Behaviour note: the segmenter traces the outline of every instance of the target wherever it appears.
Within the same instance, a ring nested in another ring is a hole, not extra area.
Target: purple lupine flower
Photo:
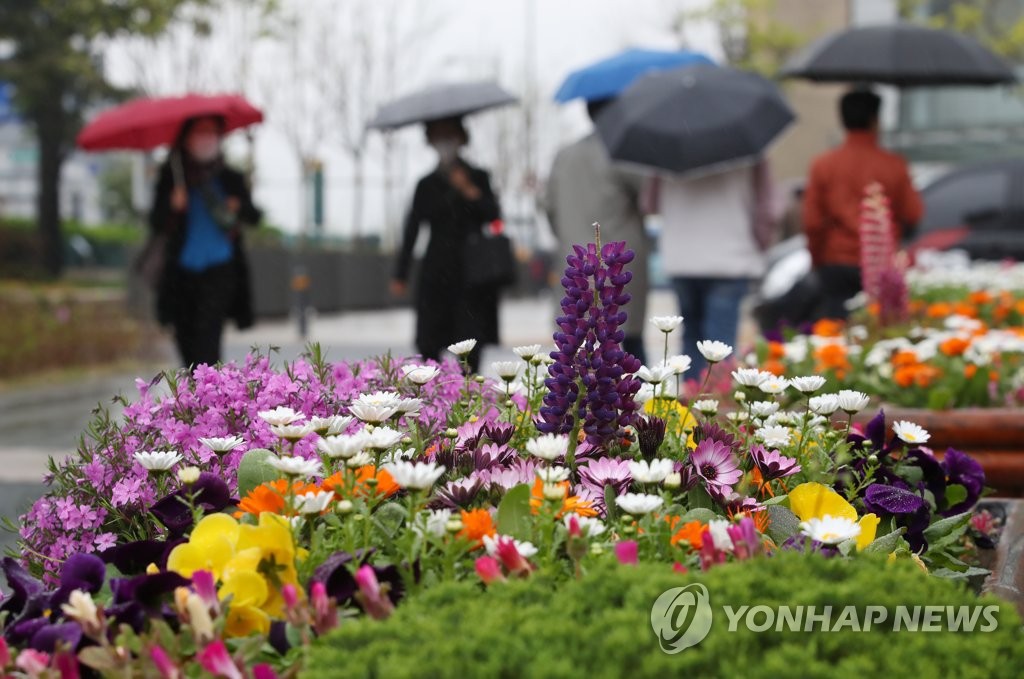
[[[632,478],[629,467],[629,461],[620,459],[604,457],[590,460],[579,466],[578,471],[582,485],[590,489],[597,495],[603,498],[606,486],[612,486],[616,495],[621,495],[627,491],[632,482]]]
[[[695,472],[709,489],[714,488],[722,495],[743,477],[731,448],[726,444],[713,438],[707,438],[698,444],[695,450],[691,453],[690,460]]]
[[[882,271],[879,276],[878,287],[879,320],[883,326],[887,326],[905,321],[908,317],[909,295],[906,278],[902,271],[893,266]]]
[[[762,445],[758,444],[751,447],[750,454],[755,466],[759,471],[765,483],[773,480],[787,477],[800,472],[801,468],[796,459],[782,455],[776,450],[769,451]]]
[[[555,361],[548,369],[549,376],[545,383],[548,389],[537,425],[542,433],[570,434],[577,419],[582,419],[582,427],[588,441],[596,445],[604,445],[612,438],[621,435],[624,427],[635,422],[638,406],[634,399],[641,383],[631,374],[640,368],[640,361],[620,348],[625,335],[618,327],[626,321],[626,312],[619,309],[630,301],[630,295],[623,290],[633,275],[624,268],[634,257],[634,253],[626,248],[625,242],[606,243],[599,253],[596,244],[574,245],[562,281],[566,294],[561,303],[563,315],[556,319],[559,329],[553,336],[557,348],[550,356]]]

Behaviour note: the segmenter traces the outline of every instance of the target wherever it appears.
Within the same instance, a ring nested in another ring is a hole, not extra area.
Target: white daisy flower
[[[396,484],[404,488],[422,490],[430,488],[446,471],[445,467],[432,462],[412,462],[403,460],[386,464],[382,466],[393,478]]]
[[[229,437],[208,437],[200,438],[199,442],[214,452],[220,455],[227,453],[241,446],[245,443],[241,437],[237,436],[231,436]]]
[[[313,428],[312,423],[305,423],[286,425],[272,425],[270,428],[275,435],[290,442],[295,442],[300,440],[313,433]]]
[[[930,438],[930,434],[927,430],[913,422],[905,421],[897,421],[893,423],[893,429],[897,437],[904,442],[910,444],[925,444]]]
[[[674,466],[672,461],[667,459],[656,459],[649,462],[644,460],[638,461],[629,461],[629,468],[633,481],[640,483],[661,483],[666,479],[668,475],[674,471]]]
[[[823,394],[809,399],[809,406],[811,411],[819,415],[828,416],[834,413],[839,407],[839,402],[837,394]]]
[[[791,436],[791,431],[787,426],[765,426],[757,430],[756,437],[769,447],[778,448],[789,445]]]
[[[790,383],[794,388],[803,393],[812,393],[823,387],[826,382],[826,378],[816,375],[802,376],[793,378]]]
[[[334,491],[316,491],[318,492],[296,496],[295,501],[296,509],[298,513],[307,515],[320,514],[327,509],[334,497]]]
[[[513,352],[525,361],[529,361],[539,354],[543,347],[539,344],[533,344],[531,345],[526,345],[514,347]]]
[[[697,348],[708,363],[716,363],[725,360],[733,351],[733,347],[717,340],[703,340],[697,342]]]
[[[289,407],[282,407],[284,406],[265,411],[260,411],[257,415],[269,425],[288,425],[305,419],[305,415],[296,411]]]
[[[306,477],[319,476],[322,470],[321,463],[317,460],[309,460],[295,456],[282,458],[278,457],[271,457],[267,458],[267,463],[286,476],[293,477]]]
[[[854,414],[864,409],[869,403],[870,399],[868,395],[862,392],[853,390],[842,390],[837,394],[839,410],[840,409],[849,414]]]
[[[683,323],[684,319],[682,316],[655,316],[650,318],[650,323],[654,325],[660,331],[667,334],[672,332],[678,328]]]
[[[405,434],[389,427],[374,427],[372,431],[368,433],[368,439],[365,448],[380,451],[387,450],[400,442]]]
[[[511,382],[517,378],[522,367],[522,363],[515,361],[499,361],[492,363],[492,368],[501,380],[505,382]]]
[[[712,416],[718,413],[719,405],[719,401],[714,399],[704,399],[693,402],[692,408],[707,416]]]
[[[735,548],[728,531],[729,521],[722,519],[715,519],[708,522],[708,530],[712,539],[713,545],[717,550],[724,551],[731,551]]]
[[[173,451],[141,451],[134,454],[135,460],[146,470],[152,472],[164,472],[169,470],[177,464],[183,459],[180,453]]]
[[[731,374],[735,382],[740,385],[746,387],[757,387],[763,382],[770,377],[775,377],[772,374],[755,368],[741,368],[733,371]]]
[[[535,474],[546,484],[556,484],[567,480],[570,473],[568,469],[563,467],[556,466],[554,467],[538,467]]]
[[[860,534],[861,528],[859,524],[847,518],[835,517],[828,515],[821,518],[813,518],[800,524],[800,529],[803,534],[819,542],[826,544],[837,544],[856,537]]]
[[[680,375],[689,370],[692,364],[692,361],[690,357],[685,355],[675,355],[669,357],[665,364],[670,368],[675,375]]]
[[[369,442],[369,437],[363,430],[351,435],[333,435],[324,437],[317,442],[317,447],[320,453],[332,459],[350,459],[364,450]]]
[[[440,374],[440,370],[437,366],[419,365],[407,365],[402,367],[402,371],[405,378],[412,383],[421,386],[426,384],[436,378]]]
[[[767,377],[756,386],[764,393],[772,395],[777,395],[783,393],[789,386],[789,380],[773,375],[771,377]]]
[[[636,493],[628,493],[616,497],[615,502],[618,507],[627,513],[635,516],[648,514],[660,508],[663,503],[663,499],[655,495]]]
[[[766,418],[778,412],[780,405],[774,401],[754,401],[749,404],[750,411],[753,416],[761,418]]]
[[[564,455],[567,451],[569,442],[568,436],[563,435],[547,434],[531,439],[526,442],[526,449],[528,453],[534,456],[548,461],[552,461]]]
[[[448,346],[448,351],[460,357],[467,355],[474,349],[477,343],[477,339],[466,339]]]

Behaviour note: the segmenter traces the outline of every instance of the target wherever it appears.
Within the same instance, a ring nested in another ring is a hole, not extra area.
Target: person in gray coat
[[[585,244],[594,240],[593,223],[600,223],[602,242],[624,241],[637,255],[630,267],[633,277],[627,288],[633,299],[625,308],[628,318],[623,330],[625,334],[624,349],[646,364],[642,333],[647,320],[647,299],[649,288],[648,264],[650,248],[640,207],[640,197],[645,181],[645,176],[624,170],[614,165],[595,131],[557,152],[547,183],[545,204],[549,221],[559,243],[559,252],[563,256],[569,253],[573,244]],[[610,99],[588,101],[587,111],[593,121]]]

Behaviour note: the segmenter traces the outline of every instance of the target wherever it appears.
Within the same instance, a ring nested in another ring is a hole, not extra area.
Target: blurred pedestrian
[[[224,322],[230,316],[240,328],[251,326],[253,321],[247,263],[242,245],[241,227],[260,223],[261,211],[253,205],[247,184],[242,174],[226,166],[221,151],[224,123],[220,117],[200,117],[185,121],[164,165],[160,169],[149,219],[154,242],[160,243],[162,260],[154,282],[157,286],[157,317],[162,324],[173,326],[175,339],[183,364],[187,367],[216,364],[221,358],[221,339]]]
[[[812,165],[803,200],[802,215],[813,267],[821,286],[821,300],[816,313],[816,318],[846,318],[845,302],[861,290],[860,257],[860,207],[868,185],[877,182],[889,200],[897,240],[923,216],[923,203],[912,183],[904,158],[880,148],[878,140],[878,115],[882,99],[869,90],[854,90],[842,96],[839,107],[842,123],[847,132],[842,145],[819,156]]]
[[[556,156],[548,180],[545,200],[549,222],[559,242],[559,261],[571,252],[572,245],[592,242],[594,238],[594,222],[600,223],[602,242],[624,241],[637,255],[630,267],[632,279],[627,288],[633,299],[626,308],[627,321],[623,329],[625,336],[622,348],[646,363],[643,341],[643,332],[647,317],[647,299],[649,288],[648,263],[650,250],[639,202],[645,176],[614,166],[603,143],[594,131],[581,139],[561,149]],[[587,110],[592,121],[612,99],[587,101]]]
[[[765,251],[774,243],[776,223],[773,217],[769,172],[766,160],[755,163],[689,178],[657,179],[652,184],[651,201],[661,215],[663,223],[659,246],[664,271],[669,276],[678,300],[679,313],[683,318],[683,353],[692,359],[691,374],[698,377],[707,364],[695,345],[701,340],[716,340],[736,346],[741,303],[753,282],[765,272]]]
[[[402,243],[391,283],[391,293],[397,296],[405,294],[412,266],[413,252],[422,224],[429,225],[430,236],[415,287],[416,331],[415,343],[422,358],[438,360],[447,346],[462,339],[476,339],[477,343],[469,357],[470,368],[478,372],[482,346],[499,342],[498,314],[499,290],[497,286],[472,286],[465,284],[463,250],[468,236],[473,233],[482,233],[486,227],[500,219],[500,205],[491,187],[488,172],[471,165],[460,156],[460,149],[469,143],[469,136],[460,117],[426,122],[426,139],[438,155],[438,166],[418,182],[404,226]]]

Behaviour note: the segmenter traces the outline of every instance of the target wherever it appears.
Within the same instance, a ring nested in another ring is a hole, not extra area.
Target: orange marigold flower
[[[497,532],[490,512],[487,509],[480,508],[468,511],[462,510],[461,515],[463,529],[457,534],[474,542],[476,547],[482,546],[482,538],[485,536],[494,536]]]
[[[785,366],[781,361],[774,359],[769,359],[762,364],[761,369],[780,377],[785,375],[786,370]]]
[[[785,349],[783,343],[775,341],[768,341],[768,358],[778,360],[784,358],[785,354]]]
[[[972,292],[968,295],[968,299],[971,303],[976,305],[987,304],[993,300],[993,295],[987,291],[981,290]]]
[[[909,387],[914,383],[918,368],[917,364],[906,366],[901,366],[895,369],[893,375],[893,381],[899,386],[904,388]]]
[[[938,302],[927,305],[926,314],[929,318],[941,319],[953,314],[953,307],[951,304],[944,302]]]
[[[890,362],[896,367],[904,366],[909,367],[915,366],[919,363],[918,358],[916,353],[912,351],[900,350],[893,355]]]
[[[820,372],[828,370],[839,371],[845,371],[850,369],[850,364],[848,360],[848,353],[846,347],[838,343],[830,343],[821,346],[816,350],[814,355],[817,363],[817,370]]]
[[[556,515],[559,519],[565,513],[576,513],[581,516],[590,517],[597,516],[597,511],[592,507],[592,503],[581,499],[577,496],[568,495],[570,485],[567,480],[556,484],[561,490],[563,496],[562,507]],[[530,506],[533,513],[537,514],[544,501],[544,483],[538,476],[531,490]]]
[[[977,318],[978,314],[977,307],[972,304],[965,302],[959,302],[954,305],[953,308],[954,313],[971,318]]]
[[[284,478],[264,483],[250,491],[237,505],[239,510],[232,515],[236,518],[240,518],[247,514],[258,516],[263,512],[269,512],[277,514],[283,514],[285,506],[285,497],[288,491],[288,482]],[[302,495],[311,492],[315,492],[316,488],[296,479],[293,483],[293,492],[297,495]]]
[[[373,496],[388,497],[398,492],[400,488],[395,482],[390,473],[383,469],[378,472],[374,465],[365,465],[355,470],[354,485],[352,489],[346,488],[346,482],[343,472],[337,472],[323,481],[322,488],[334,491],[338,497],[362,497]],[[370,483],[371,478],[375,480],[376,484]]]
[[[837,337],[841,336],[844,326],[843,321],[835,319],[820,319],[813,324],[811,332],[815,335],[826,337]]]
[[[926,388],[932,385],[942,374],[940,370],[933,366],[925,364],[920,364],[914,376],[914,383],[921,388]]]
[[[698,521],[690,521],[682,526],[679,530],[672,535],[671,540],[671,544],[675,546],[682,542],[686,542],[693,550],[699,550],[703,547],[702,535],[706,525]]]
[[[958,356],[963,354],[970,345],[970,341],[957,337],[952,337],[940,343],[939,348],[942,353],[947,356]]]
[[[978,370],[978,366],[972,363],[968,363],[964,368],[964,377],[968,379],[972,379],[976,374]]]

